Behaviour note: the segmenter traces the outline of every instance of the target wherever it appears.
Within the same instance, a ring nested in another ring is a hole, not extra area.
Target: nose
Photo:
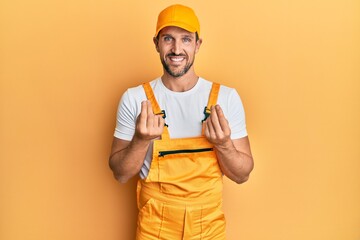
[[[175,41],[174,42],[172,48],[172,52],[177,55],[179,55],[181,52],[181,42],[177,40]]]

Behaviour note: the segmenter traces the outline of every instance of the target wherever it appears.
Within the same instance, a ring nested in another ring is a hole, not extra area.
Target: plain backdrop
[[[232,0],[184,1],[177,1],[192,7],[200,18],[203,44],[196,58],[195,69],[200,76],[236,88],[241,96],[246,112],[247,127],[255,161],[255,168],[248,182],[240,186],[224,178],[224,210],[227,217],[227,235],[229,240],[360,240],[360,2],[356,0],[262,0],[244,1]],[[125,185],[116,182],[108,166],[108,158],[113,135],[118,102],[125,89],[159,77],[163,70],[152,42],[157,16],[162,9],[176,1],[170,0],[114,1],[74,0],[1,0],[0,5],[0,240],[133,240],[136,224],[135,178]]]

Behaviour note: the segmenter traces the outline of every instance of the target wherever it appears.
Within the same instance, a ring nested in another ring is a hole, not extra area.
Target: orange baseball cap
[[[197,17],[192,9],[186,6],[180,5],[181,4],[176,4],[168,7],[161,11],[158,17],[155,36],[156,38],[161,29],[162,29],[168,26],[174,26],[179,27],[186,30],[190,32],[197,32],[200,37],[200,25]]]

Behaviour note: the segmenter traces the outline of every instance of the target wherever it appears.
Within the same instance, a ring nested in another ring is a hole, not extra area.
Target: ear
[[[202,38],[199,38],[196,42],[196,48],[195,52],[196,54],[199,50],[202,43]]]
[[[159,52],[159,48],[158,44],[159,42],[157,37],[153,37],[153,41],[155,45],[156,51]]]

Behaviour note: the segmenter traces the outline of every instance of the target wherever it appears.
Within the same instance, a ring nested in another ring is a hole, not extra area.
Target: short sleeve
[[[121,139],[130,141],[133,137],[135,131],[136,115],[136,111],[134,110],[134,106],[132,106],[132,102],[129,95],[130,95],[129,90],[127,90],[123,95],[119,103],[117,113],[116,126],[114,134],[115,137]]]
[[[229,123],[231,131],[231,138],[234,139],[242,138],[247,136],[246,124],[245,117],[245,113],[242,101],[238,93],[235,89],[232,89],[232,90],[229,95],[228,100],[228,116],[227,116]]]

